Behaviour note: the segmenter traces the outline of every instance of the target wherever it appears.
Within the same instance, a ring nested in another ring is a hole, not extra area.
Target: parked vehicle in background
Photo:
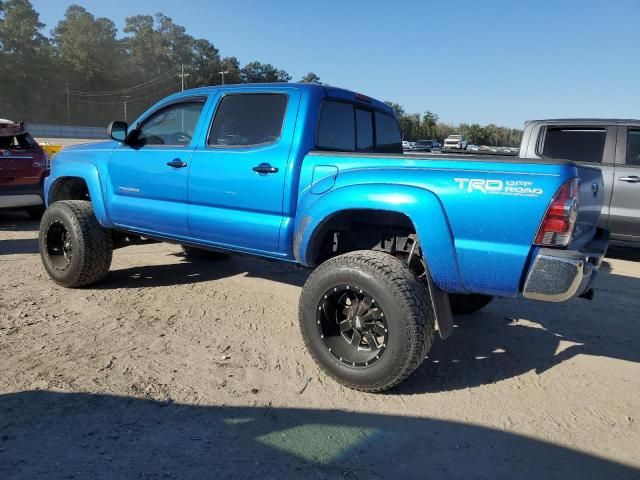
[[[640,243],[640,120],[606,119],[556,119],[530,121],[525,123],[519,155],[524,158],[539,159],[565,159],[577,162],[583,165],[596,166],[602,169],[604,180],[604,204],[599,225],[611,231],[611,238],[615,240]]]
[[[412,150],[416,152],[429,152],[440,149],[440,143],[436,140],[417,140]]]
[[[403,151],[411,151],[413,148],[412,142],[406,141],[402,141],[402,147]]]
[[[32,218],[39,218],[44,210],[43,182],[45,177],[48,173],[49,163],[47,155],[27,131],[23,123],[0,119],[0,208],[26,210]]]
[[[298,312],[302,336],[312,357],[329,376],[349,387],[367,391],[383,391],[401,382],[423,362],[432,344],[437,326],[442,339],[453,332],[452,312],[469,314],[485,307],[494,296],[519,297],[556,302],[591,294],[591,283],[609,245],[606,232],[596,227],[602,202],[600,170],[565,161],[502,159],[469,156],[452,160],[432,154],[403,156],[400,130],[393,110],[382,102],[357,93],[323,85],[282,83],[201,88],[174,94],[150,108],[132,126],[114,121],[108,129],[113,141],[70,147],[58,153],[46,185],[47,208],[40,226],[39,247],[44,268],[54,281],[66,287],[80,287],[99,281],[109,273],[113,249],[143,237],[182,244],[187,258],[223,258],[230,253],[245,253],[314,268],[302,290]]]
[[[467,141],[463,135],[449,135],[445,140],[443,148],[445,150],[466,150],[467,146]]]

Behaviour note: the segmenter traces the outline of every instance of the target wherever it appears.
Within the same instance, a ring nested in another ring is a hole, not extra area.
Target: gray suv
[[[612,240],[640,242],[640,120],[600,119],[559,119],[557,120],[536,120],[527,122],[524,129],[520,151],[520,156],[524,158],[541,158],[566,159],[589,165],[598,165],[602,169],[605,186],[605,200],[599,225],[611,231]]]

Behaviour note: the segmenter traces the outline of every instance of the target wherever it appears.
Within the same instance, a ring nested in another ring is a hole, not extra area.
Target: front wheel
[[[435,318],[427,286],[418,280],[404,262],[386,253],[374,251],[355,251],[327,260],[310,275],[302,291],[299,306],[299,319],[302,334],[309,352],[323,371],[338,382],[350,388],[372,392],[384,391],[402,382],[422,363],[433,342],[435,329]]]
[[[57,283],[66,287],[82,287],[96,282],[105,277],[111,265],[113,248],[112,237],[111,233],[99,224],[94,214],[91,202],[74,200],[54,202],[44,213],[40,224],[39,239],[39,248],[42,261],[45,269],[51,278]]]

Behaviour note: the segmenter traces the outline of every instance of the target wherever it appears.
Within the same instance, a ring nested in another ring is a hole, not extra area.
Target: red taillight
[[[553,198],[549,206],[537,233],[534,244],[545,246],[561,247],[566,246],[570,243],[573,233],[578,211],[579,191],[579,182],[577,178],[573,178],[562,185]]]

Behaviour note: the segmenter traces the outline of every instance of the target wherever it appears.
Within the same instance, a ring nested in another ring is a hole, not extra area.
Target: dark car
[[[43,181],[49,170],[49,161],[47,155],[27,131],[23,123],[0,119],[0,209],[15,209],[26,210],[32,218],[39,218],[44,210],[43,187]]]
[[[440,148],[440,143],[436,140],[419,140],[415,142],[412,150],[415,151],[431,152],[432,151]]]

